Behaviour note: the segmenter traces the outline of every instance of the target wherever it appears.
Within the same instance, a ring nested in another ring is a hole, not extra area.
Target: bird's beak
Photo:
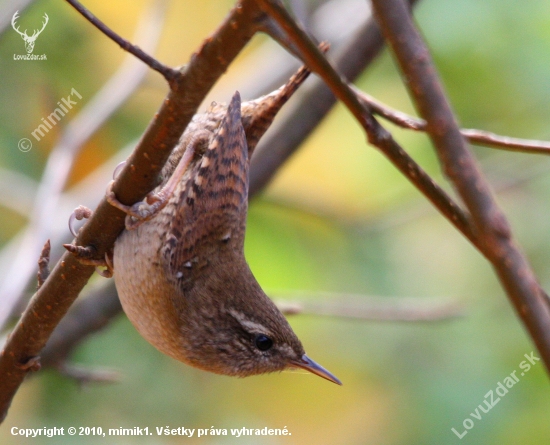
[[[339,379],[326,369],[312,360],[308,356],[304,354],[300,360],[296,360],[291,362],[292,366],[297,366],[319,376],[339,385],[342,385],[342,383]]]

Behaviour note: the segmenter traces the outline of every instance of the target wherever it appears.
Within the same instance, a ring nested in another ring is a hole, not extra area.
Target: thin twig
[[[119,45],[124,50],[132,54],[151,68],[163,75],[164,78],[170,83],[179,75],[179,71],[163,64],[140,48],[126,40],[112,30],[76,0],[65,0],[72,6],[87,20],[109,38]]]
[[[438,321],[456,318],[464,315],[464,306],[457,301],[449,299],[377,297],[361,295],[316,293],[313,300],[310,294],[295,293],[275,294],[276,304],[285,315],[317,315],[362,320],[392,322],[407,322]],[[87,337],[108,325],[111,320],[122,312],[114,282],[110,280],[102,283],[83,299],[76,302],[67,315],[56,328],[41,354],[42,366],[58,368],[67,364],[70,356],[76,347]]]
[[[420,115],[426,120],[428,133],[435,147],[443,169],[471,213],[471,217],[480,241],[480,249],[492,264],[509,298],[537,346],[548,371],[550,371],[550,307],[547,296],[540,286],[530,265],[514,240],[507,219],[494,199],[487,182],[478,167],[475,159],[459,130],[455,117],[444,93],[429,52],[420,34],[413,23],[409,10],[403,0],[372,0],[376,17],[406,79],[405,83]]]
[[[355,320],[387,322],[406,322],[439,321],[457,318],[464,315],[464,308],[455,301],[430,298],[376,297],[361,295],[339,294],[329,295],[323,293],[309,296],[315,298],[304,298],[303,293],[299,300],[294,299],[276,300],[277,307],[286,315],[310,315],[334,317]]]
[[[139,144],[116,181],[114,190],[120,202],[130,205],[142,199],[156,184],[158,175],[176,143],[208,91],[254,34],[260,12],[252,0],[242,0],[231,12],[215,33],[206,40],[171,86],[171,91],[144,134]],[[20,366],[40,353],[55,327],[66,313],[94,271],[93,267],[82,265],[71,253],[65,253],[41,288],[34,296],[9,338],[0,358],[0,421],[4,420],[12,400],[28,371]],[[124,227],[124,213],[113,207],[103,199],[86,225],[80,231],[75,245],[89,246],[96,250],[98,259],[103,258],[106,251],[112,247],[117,236]]]
[[[468,139],[471,143],[491,147],[499,148],[504,150],[528,153],[550,155],[550,142],[545,141],[533,140],[498,135],[494,133],[482,130],[474,129],[461,129],[462,135]]]
[[[71,363],[63,363],[56,366],[59,373],[77,382],[80,387],[94,383],[94,384],[101,383],[108,383],[110,384],[120,382],[122,379],[122,374],[117,370],[93,367],[95,368],[89,368],[84,366]]]
[[[550,142],[509,137],[495,134],[487,131],[475,129],[460,129],[461,134],[472,143],[480,145],[512,151],[528,153],[550,155]],[[375,98],[361,91],[357,88],[353,87],[354,91],[368,104],[374,113],[403,128],[418,131],[427,132],[427,124],[425,120],[412,116],[397,110],[393,109]]]

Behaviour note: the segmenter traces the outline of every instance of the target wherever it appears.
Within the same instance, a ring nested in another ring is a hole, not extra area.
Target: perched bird
[[[306,355],[302,345],[285,318],[263,291],[253,275],[244,257],[244,242],[248,204],[249,158],[258,140],[268,127],[279,109],[307,76],[308,72],[302,68],[284,87],[258,100],[241,104],[239,93],[235,93],[229,105],[215,104],[205,113],[196,115],[180,139],[163,170],[161,183],[144,201],[129,207],[120,204],[111,190],[107,196],[109,202],[127,213],[126,228],[117,239],[114,249],[114,279],[123,308],[130,320],[143,337],[163,353],[192,366],[215,373],[242,377],[293,368],[302,368],[341,385],[337,378]]]

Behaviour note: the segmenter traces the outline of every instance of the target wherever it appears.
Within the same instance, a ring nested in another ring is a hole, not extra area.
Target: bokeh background
[[[246,245],[247,258],[260,283],[272,296],[300,291],[312,300],[327,292],[369,296],[456,299],[464,306],[464,316],[444,323],[369,322],[311,315],[293,316],[290,321],[311,356],[345,382],[342,388],[310,375],[291,372],[241,379],[218,376],[195,370],[160,354],[139,336],[123,315],[80,346],[71,361],[85,366],[115,368],[124,376],[120,383],[80,385],[48,369],[23,384],[0,431],[1,444],[180,444],[438,444],[542,444],[550,436],[548,378],[541,363],[536,364],[461,440],[450,430],[464,431],[462,424],[498,383],[511,374],[534,348],[508,302],[490,266],[377,151],[366,145],[363,132],[344,108],[337,106],[250,207]],[[415,13],[462,125],[517,137],[550,140],[550,3],[544,0],[521,2],[509,0],[421,0]],[[125,54],[62,1],[37,1],[19,15],[22,28],[37,26],[46,11],[50,22],[36,43],[34,54],[47,54],[47,61],[15,61],[12,54],[24,52],[22,39],[9,27],[0,37],[0,186],[3,197],[0,215],[0,248],[10,247],[28,220],[32,196],[25,195],[8,173],[14,174],[32,189],[40,179],[49,154],[67,125],[119,67]],[[550,217],[550,160],[543,156],[473,148],[544,288],[550,289]],[[139,89],[89,140],[77,158],[66,190],[70,192],[100,166],[113,171],[120,148],[137,140],[167,92],[159,75],[150,72]],[[173,67],[183,63],[231,9],[232,1],[169,2],[157,57]],[[288,428],[291,437],[148,437],[102,438],[82,436],[26,439],[10,435],[11,427],[28,428],[83,426],[109,428],[155,427],[218,428]],[[414,112],[389,53],[385,52],[359,79],[356,85],[383,101],[406,112]],[[254,39],[207,100],[226,101],[235,89],[247,89],[263,55],[284,53],[262,35]],[[86,2],[92,12],[127,39],[132,37],[138,21],[150,3],[145,1],[116,0]],[[83,96],[73,110],[27,153],[17,150],[18,140],[29,135],[73,87]],[[385,125],[433,177],[443,180],[427,137]],[[368,18],[367,2],[341,1],[339,9],[358,8],[352,16],[360,21]],[[93,199],[68,202],[70,209],[81,203],[93,208],[110,176],[105,172]],[[2,0],[0,10],[11,16],[10,1]],[[308,11],[318,6],[314,1],[296,4]]]

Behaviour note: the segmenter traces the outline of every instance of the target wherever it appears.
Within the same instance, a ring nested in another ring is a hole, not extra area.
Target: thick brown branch
[[[512,151],[528,153],[550,155],[550,142],[517,138],[499,135],[486,131],[475,129],[461,129],[460,131],[463,137],[475,144]],[[412,116],[392,108],[354,87],[354,90],[370,107],[374,113],[403,128],[423,132],[427,131],[427,124],[425,120]]]
[[[548,370],[550,370],[550,309],[547,296],[541,288],[527,260],[514,241],[507,219],[494,200],[488,184],[479,170],[475,159],[461,134],[454,115],[444,93],[428,50],[413,22],[408,8],[403,0],[372,0],[374,11],[385,36],[391,47],[406,81],[406,85],[419,113],[427,121],[427,130],[439,156],[444,171],[450,179],[469,210],[480,240],[481,250],[493,265],[510,299],[537,346]]]
[[[140,141],[117,180],[114,190],[120,201],[130,205],[140,200],[155,186],[159,172],[177,141],[206,94],[215,82],[225,71],[228,65],[256,32],[256,24],[260,13],[252,0],[242,0],[233,10],[217,31],[206,41],[188,64],[171,84],[172,90]],[[83,265],[69,253],[65,253],[39,291],[34,295],[20,320],[11,334],[0,358],[0,422],[4,419],[13,397],[28,371],[23,366],[39,354],[54,329],[78,295],[94,271],[93,267]],[[124,213],[114,208],[103,199],[86,225],[80,231],[75,244],[93,249],[97,252],[96,259],[102,259],[124,226]]]

